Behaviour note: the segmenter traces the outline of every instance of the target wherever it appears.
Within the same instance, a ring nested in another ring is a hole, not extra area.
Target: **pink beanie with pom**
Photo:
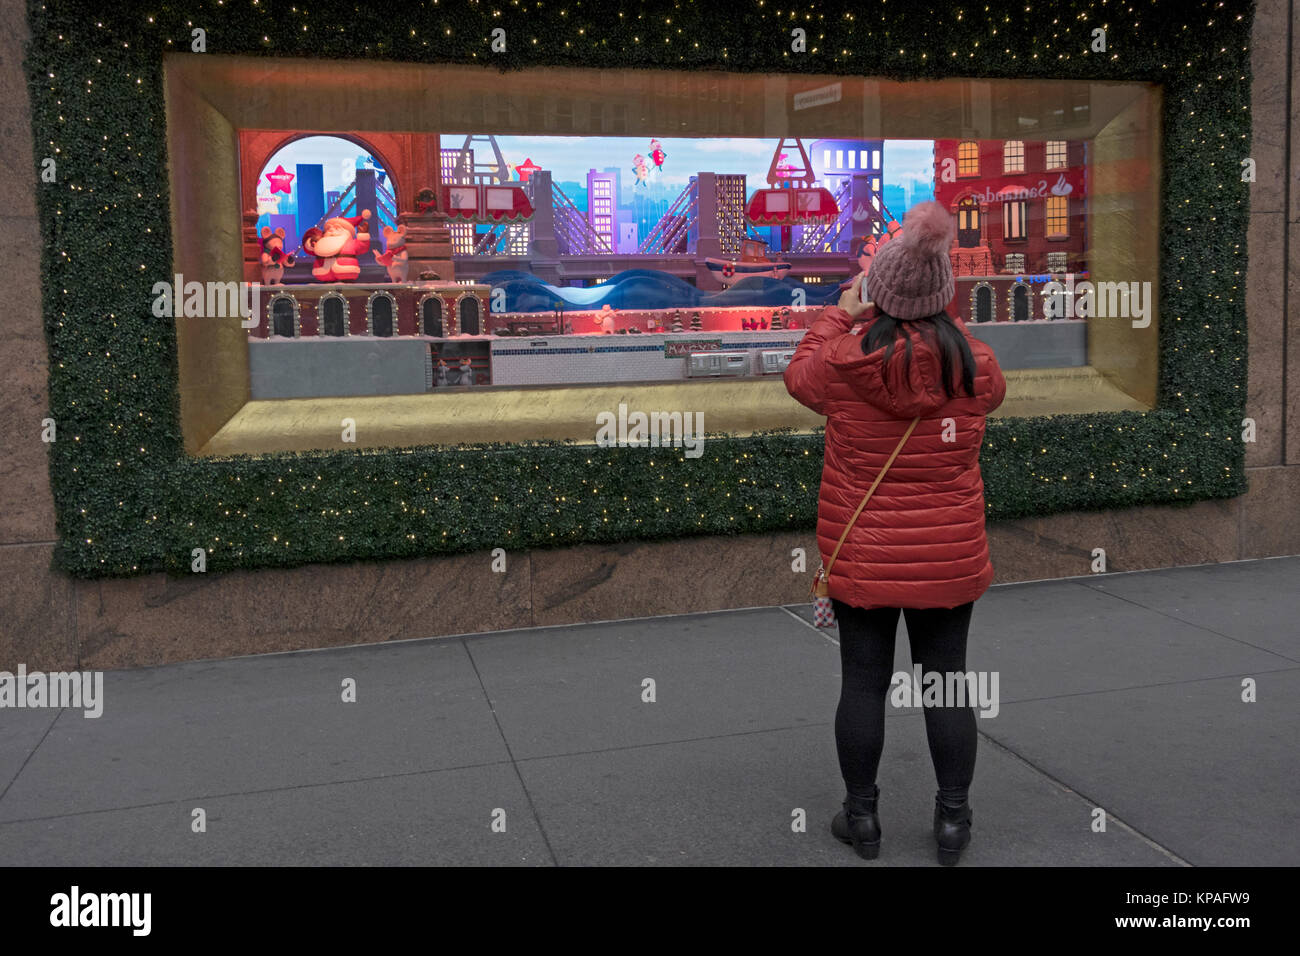
[[[948,251],[956,233],[954,217],[937,201],[926,201],[913,206],[905,215],[901,234],[881,247],[872,260],[866,281],[867,297],[879,308],[889,315],[901,320],[918,319],[940,313],[955,296],[955,281]]]

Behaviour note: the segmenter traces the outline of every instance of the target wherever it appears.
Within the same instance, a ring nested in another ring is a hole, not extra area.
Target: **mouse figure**
[[[445,387],[448,383],[448,366],[444,359],[439,359],[436,366],[434,376],[434,381],[435,387]]]
[[[461,359],[459,364],[460,384],[468,386],[474,384],[474,373],[470,358],[467,356]]]
[[[409,259],[406,244],[406,225],[401,225],[395,230],[385,224],[382,228],[386,251],[374,253],[376,261],[385,267],[388,273],[390,283],[406,283],[409,270]]]
[[[285,267],[293,267],[295,263],[295,256],[284,251],[285,230],[281,227],[272,231],[269,226],[263,226],[260,232],[260,259],[263,285],[281,285]]]

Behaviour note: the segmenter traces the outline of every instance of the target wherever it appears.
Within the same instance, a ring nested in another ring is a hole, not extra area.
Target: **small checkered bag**
[[[829,575],[842,546],[854,524],[920,420],[919,416],[914,418],[845,527],[829,560],[820,565],[815,575],[810,589],[813,597],[814,625],[819,628],[828,628],[836,626],[836,622],[832,600],[829,594]]]
[[[824,566],[819,565],[813,584],[813,615],[814,625],[819,628],[830,628],[835,626],[836,622],[832,600],[827,592],[828,585],[825,573]]]

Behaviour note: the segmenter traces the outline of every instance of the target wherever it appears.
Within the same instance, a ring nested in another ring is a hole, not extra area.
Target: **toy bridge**
[[[633,252],[617,253],[609,235],[599,232],[546,170],[532,171],[527,181],[514,180],[493,136],[467,136],[461,148],[444,150],[444,190],[456,187],[512,189],[520,195],[513,213],[495,218],[485,213],[482,199],[474,216],[467,207],[453,245],[458,277],[480,276],[499,269],[519,268],[562,280],[603,278],[627,269],[638,268],[661,271],[687,278],[697,277],[710,254],[698,250],[701,234],[723,240],[723,257],[737,257],[742,241],[760,239],[756,229],[779,228],[782,241],[771,249],[795,276],[842,276],[854,255],[843,247],[848,236],[882,233],[893,216],[878,198],[853,205],[853,181],[847,177],[828,188],[818,184],[801,139],[781,138],[773,155],[765,188],[759,188],[744,203],[743,177],[738,177],[742,208],[733,197],[724,208],[721,184],[716,204],[711,198],[704,208],[718,217],[716,228],[701,227],[700,179],[711,183],[715,174],[699,173],[671,201]],[[476,146],[491,158],[482,162],[476,154]],[[525,201],[530,214],[521,215]],[[736,184],[728,186],[735,197]]]
[[[698,222],[698,179],[692,179],[670,205],[667,211],[655,224],[637,250],[637,255],[661,255],[679,250],[690,252],[689,238]]]

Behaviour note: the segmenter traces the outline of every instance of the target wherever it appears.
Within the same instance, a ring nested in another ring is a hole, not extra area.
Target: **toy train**
[[[690,353],[687,365],[687,376],[692,378],[713,377],[737,377],[747,375],[751,370],[758,375],[782,374],[793,356],[795,349],[785,349],[767,349],[755,351],[712,351]]]

